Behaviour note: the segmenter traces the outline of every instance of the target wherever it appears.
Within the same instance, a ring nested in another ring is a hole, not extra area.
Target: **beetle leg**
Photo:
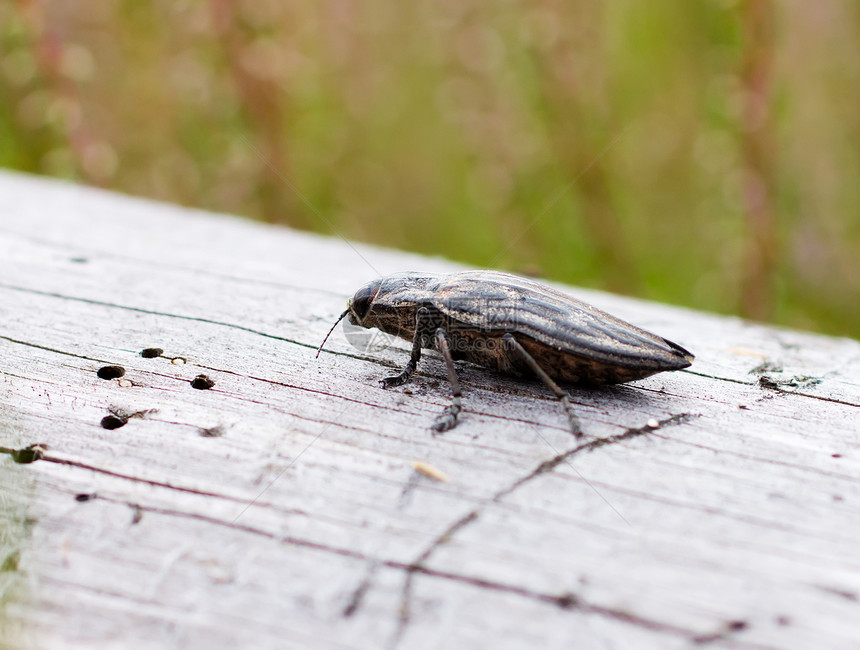
[[[416,324],[411,355],[407,364],[403,371],[396,375],[384,378],[380,382],[381,388],[387,388],[399,386],[408,382],[416,368],[417,364],[420,359],[421,355],[422,340],[429,338],[430,332],[426,331],[429,328],[427,324],[429,312],[425,307],[420,307],[416,313]]]
[[[541,380],[556,396],[562,403],[566,411],[569,421],[572,433],[577,438],[582,437],[581,427],[578,419],[569,400],[567,393],[561,389],[558,385],[540,366],[537,362],[514,337],[511,333],[503,335],[503,340],[517,351],[533,371]]]
[[[437,328],[435,333],[436,345],[443,357],[446,365],[449,382],[452,390],[452,402],[436,419],[431,428],[437,432],[443,432],[453,428],[456,425],[458,416],[462,409],[461,402],[461,388],[453,363],[453,359],[451,354],[448,336],[445,330],[441,328]]]

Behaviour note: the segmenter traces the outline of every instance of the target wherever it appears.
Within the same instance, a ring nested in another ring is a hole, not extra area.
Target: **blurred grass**
[[[817,2],[751,0],[618,2],[544,0],[485,3],[462,0],[280,2],[275,0],[20,1],[0,3],[0,165],[323,232],[330,230],[260,158],[289,180],[345,236],[494,267],[835,334],[860,335],[860,5],[833,0]]]

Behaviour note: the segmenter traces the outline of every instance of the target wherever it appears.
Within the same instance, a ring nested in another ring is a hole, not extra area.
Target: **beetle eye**
[[[379,290],[379,283],[375,282],[364,286],[356,292],[349,304],[349,309],[360,322],[367,316],[372,302]]]
[[[370,297],[363,297],[352,300],[350,307],[353,312],[359,319],[363,319],[365,317],[370,306]]]

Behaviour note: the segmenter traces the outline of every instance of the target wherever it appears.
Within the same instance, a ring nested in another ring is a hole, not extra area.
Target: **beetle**
[[[446,274],[403,272],[379,278],[362,286],[347,303],[347,309],[339,316],[317,351],[317,358],[337,324],[346,316],[351,324],[378,330],[413,342],[410,358],[402,372],[380,380],[383,389],[408,383],[425,348],[438,350],[444,359],[453,399],[431,426],[438,433],[455,427],[462,408],[462,393],[453,361],[466,360],[505,375],[535,375],[556,395],[566,410],[572,433],[578,438],[582,436],[581,427],[562,384],[594,386],[627,382],[665,371],[682,369],[690,366],[695,356],[680,345],[622,320],[554,288],[531,279],[497,271],[477,270]]]

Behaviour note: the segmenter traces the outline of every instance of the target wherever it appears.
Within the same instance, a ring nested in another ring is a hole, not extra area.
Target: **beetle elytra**
[[[462,407],[460,386],[453,361],[465,360],[507,375],[536,375],[564,405],[575,437],[583,435],[567,394],[558,384],[595,386],[633,381],[664,371],[682,369],[690,366],[694,355],[677,344],[631,324],[536,281],[501,272],[480,270],[446,274],[407,272],[376,279],[358,289],[321,344],[317,356],[336,325],[346,316],[351,324],[380,331],[412,341],[411,356],[403,371],[380,382],[384,388],[401,385],[409,381],[425,348],[438,350],[444,359],[453,395],[451,402],[431,427],[437,432],[455,427]]]

